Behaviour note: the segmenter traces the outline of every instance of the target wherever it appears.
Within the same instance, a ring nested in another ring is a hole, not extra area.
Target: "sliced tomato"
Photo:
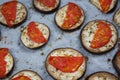
[[[34,22],[30,22],[32,23],[29,23],[27,30],[28,32],[27,33],[30,39],[35,42],[38,43],[43,43],[47,42],[46,38],[44,37],[42,33],[37,27],[36,23]]]
[[[112,31],[110,27],[109,28],[110,25],[102,21],[99,21],[97,25],[97,29],[98,27],[97,31],[96,31],[90,46],[92,48],[99,48],[107,44],[110,40],[112,36]]]
[[[56,3],[56,0],[39,0],[42,4],[48,7],[55,7]]]
[[[103,12],[106,12],[109,8],[111,4],[112,0],[99,0],[99,2]]]
[[[11,79],[14,80],[31,80],[29,77],[25,76],[18,76],[18,77]]]
[[[68,4],[68,8],[66,14],[66,16],[62,25],[62,28],[65,29],[69,29],[75,25],[80,19],[80,18],[82,15],[81,11],[78,5],[77,5],[73,3],[69,2]]]
[[[50,64],[59,70],[63,72],[73,72],[77,71],[80,66],[82,65],[84,58],[82,57],[76,57],[62,56],[50,56],[48,60],[49,64]]]
[[[6,64],[7,64],[5,60],[5,57],[8,53],[8,49],[6,48],[0,48],[0,78],[2,78],[6,77]]]
[[[17,3],[16,1],[11,1],[9,2],[8,2],[2,5],[1,11],[3,15],[4,16],[8,26],[11,27],[12,27],[12,23],[15,21],[16,17],[16,9],[17,5],[16,7]]]

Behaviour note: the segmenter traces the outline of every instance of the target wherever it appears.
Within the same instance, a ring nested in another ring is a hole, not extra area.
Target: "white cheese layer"
[[[32,80],[42,80],[40,76],[36,73],[32,71],[28,70],[23,70],[25,71],[22,71],[13,76],[10,80],[11,80],[19,76],[26,76],[30,78]]]
[[[90,2],[100,10],[102,11],[102,7],[100,5],[99,0],[90,0]],[[113,9],[117,2],[117,0],[112,0],[112,1],[108,10],[105,12],[103,13],[106,13]]]
[[[12,70],[14,63],[13,57],[12,57],[10,53],[9,52],[7,56],[6,54],[5,60],[7,64],[6,65],[6,74],[7,74]]]
[[[64,6],[57,11],[55,16],[55,20],[58,26],[58,27],[62,28],[62,24],[64,23],[64,20],[66,16],[67,8],[68,10],[68,5],[66,5]],[[83,10],[79,7],[81,11],[82,15],[77,23],[68,30],[71,30],[77,28],[83,23],[85,16]]]
[[[34,0],[34,4],[36,8],[42,11],[51,11],[55,9],[56,7],[57,9],[58,4],[59,6],[60,0],[56,0],[56,2],[55,7],[48,7],[44,5],[41,3],[39,2],[41,1],[35,0]]]
[[[117,33],[117,31],[113,25],[109,23],[108,22],[106,23],[110,24],[110,28],[112,31],[112,36],[109,42],[105,45],[99,48],[97,48],[95,49],[90,47],[91,43],[92,40],[97,29],[97,22],[98,24],[97,19],[96,21],[92,21],[87,24],[82,31],[81,35],[82,43],[86,49],[87,49],[92,52],[99,53],[107,51],[113,48],[117,41],[117,36],[118,38]]]
[[[66,73],[56,69],[56,68],[48,63],[48,61],[47,59],[46,66],[48,71],[55,79],[60,80],[76,80],[81,77],[84,73],[86,68],[86,62],[84,57],[84,60],[82,64],[78,69],[77,71],[69,73]],[[70,56],[83,56],[77,51],[72,49],[66,48],[68,49],[57,49],[51,52],[51,54],[47,57],[52,56],[67,56],[65,55]]]
[[[119,27],[120,25],[120,7],[115,14],[114,17],[114,21]]]
[[[25,20],[26,16],[27,16],[27,12],[25,6],[22,4],[18,2],[17,3],[16,12],[17,10],[16,14],[16,18],[14,22],[11,22],[12,25],[14,25],[18,24],[24,20]],[[7,25],[7,23],[4,16],[3,15],[1,11],[2,5],[0,5],[0,22],[6,25]]]
[[[37,43],[31,40],[30,39],[27,33],[27,27],[24,27],[26,28],[22,31],[21,35],[21,39],[23,43],[26,47],[32,48],[36,48],[41,46],[45,44],[46,43]],[[48,40],[50,35],[50,32],[47,26],[41,23],[35,23],[37,24],[37,28],[41,31],[46,40]]]

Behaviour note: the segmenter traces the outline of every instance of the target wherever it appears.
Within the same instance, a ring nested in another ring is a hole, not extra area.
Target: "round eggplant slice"
[[[9,79],[11,80],[42,80],[42,79],[36,72],[29,70],[23,70],[17,73],[13,76]]]
[[[113,10],[117,4],[117,1],[119,0],[89,0],[94,6],[98,8],[101,12],[106,13],[107,13]]]
[[[5,3],[1,5],[0,6],[0,23],[7,26],[11,28],[11,27],[15,27],[22,23],[23,22],[24,22],[27,16],[27,11],[24,5],[21,3],[17,1],[10,1]]]
[[[13,67],[14,63],[14,62],[13,58],[8,49],[9,48],[0,48],[0,80],[2,78],[6,78],[7,76],[11,71]]]
[[[46,68],[49,74],[54,78],[58,80],[76,80],[82,77],[85,72],[86,68],[86,61],[84,56],[79,52],[78,51],[71,48],[59,48],[57,49],[56,49],[51,52],[50,53],[47,58],[46,61]]]
[[[60,0],[33,0],[33,4],[35,8],[41,12],[46,13],[52,12],[56,10],[59,6],[60,2]]]
[[[99,71],[101,72],[97,72],[92,74],[85,79],[86,80],[119,80],[114,74],[104,71]]]
[[[30,22],[27,26],[27,27],[24,28],[21,34],[21,40],[26,47],[31,48],[37,48],[42,46],[48,42],[50,34],[50,30],[49,29],[45,24],[41,23],[34,22]]]
[[[62,29],[62,30],[69,31],[74,30],[80,27],[84,21],[85,17],[83,9],[76,4],[71,2],[69,2],[69,3],[58,10],[55,15],[55,21],[58,27]]]
[[[114,15],[113,19],[116,24],[120,27],[120,8],[119,8]]]
[[[118,35],[118,33],[115,27],[113,26],[115,25],[113,25],[107,21],[101,20],[93,20],[95,21],[88,22],[86,26],[82,29],[81,36],[81,41],[84,47],[89,51],[93,53],[98,54],[106,52],[112,49],[112,47],[113,49],[117,41]]]
[[[113,65],[116,70],[119,74],[120,76],[120,51],[118,51],[114,57],[113,60]]]

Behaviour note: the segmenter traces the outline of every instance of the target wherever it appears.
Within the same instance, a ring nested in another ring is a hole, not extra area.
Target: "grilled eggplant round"
[[[0,6],[0,23],[9,27],[10,28],[15,27],[19,25],[23,22],[24,22],[27,17],[27,11],[25,6],[21,3],[17,1],[11,1],[4,3],[1,5]]]
[[[117,3],[118,0],[89,0],[92,4],[98,8],[101,12],[106,13],[110,12],[111,11],[116,7]]]
[[[113,19],[116,24],[120,27],[120,8],[119,8],[114,15]]]
[[[88,22],[86,26],[82,29],[81,34],[81,41],[83,45],[85,48],[86,49],[91,52],[94,53],[98,54],[106,52],[112,49],[112,47],[113,49],[117,41],[118,35],[118,33],[115,27],[110,22],[102,20],[93,20],[95,21]]]
[[[0,48],[0,80],[2,78],[6,78],[8,74],[12,71],[14,65],[14,61],[12,56],[9,51],[8,48]]]
[[[33,4],[35,8],[41,12],[46,13],[52,12],[56,10],[59,6],[60,4],[60,0],[33,0]]]
[[[19,72],[10,78],[10,80],[19,80],[17,79],[22,80],[42,80],[42,79],[36,72],[29,70],[23,70]]]
[[[79,28],[82,24],[84,21],[85,17],[83,9],[76,4],[71,2],[69,2],[69,3],[58,10],[55,15],[55,21],[58,27],[63,30],[68,31],[74,30]]]
[[[113,65],[116,70],[120,76],[120,51],[118,51],[114,57],[112,63],[113,61]]]
[[[117,78],[114,74],[104,71],[100,71],[95,73],[94,73],[87,77],[85,80],[119,80],[118,77]]]
[[[27,27],[24,28],[21,34],[21,40],[26,47],[31,48],[36,48],[40,47],[44,45],[48,42],[50,34],[50,30],[49,29],[45,24],[41,23],[34,22],[30,22]]]
[[[49,74],[54,78],[58,80],[76,80],[82,77],[85,72],[86,68],[86,61],[84,56],[79,52],[78,51],[71,48],[59,48],[57,49],[56,49],[51,52],[50,53],[47,58],[46,61],[46,68]]]

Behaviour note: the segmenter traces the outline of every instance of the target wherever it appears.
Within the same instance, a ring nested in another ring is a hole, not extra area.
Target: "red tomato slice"
[[[25,76],[19,76],[17,77],[11,80],[31,80],[29,77]]]
[[[110,40],[112,36],[112,32],[109,26],[110,26],[110,25],[104,22],[100,21],[99,21],[97,25],[97,29],[98,27],[97,31],[96,31],[93,39],[90,46],[92,48],[99,48],[107,44]]]
[[[75,4],[70,2],[68,4],[68,8],[66,14],[66,16],[62,25],[62,28],[67,29],[69,29],[75,25],[79,20],[82,15],[81,11],[78,5]]]
[[[57,0],[39,0],[42,4],[48,7],[55,7],[56,1]]]
[[[84,58],[82,57],[76,57],[62,56],[50,56],[48,60],[49,64],[50,64],[59,70],[63,72],[73,72],[77,71],[78,68],[82,65]]]
[[[12,23],[15,21],[16,17],[16,9],[17,5],[16,7],[17,3],[16,1],[11,1],[9,2],[8,2],[2,5],[1,11],[6,20],[7,23],[9,27],[12,27]]]
[[[6,77],[6,64],[7,64],[5,60],[4,60],[6,55],[8,54],[8,49],[6,48],[1,48],[0,51],[0,78],[2,78]]]
[[[107,11],[109,8],[112,1],[113,0],[99,0],[99,2],[103,12]]]
[[[27,33],[30,39],[35,42],[38,43],[43,43],[47,42],[46,38],[44,37],[42,33],[36,26],[37,26],[35,22],[30,22],[32,23],[29,23],[27,30],[28,32]]]

